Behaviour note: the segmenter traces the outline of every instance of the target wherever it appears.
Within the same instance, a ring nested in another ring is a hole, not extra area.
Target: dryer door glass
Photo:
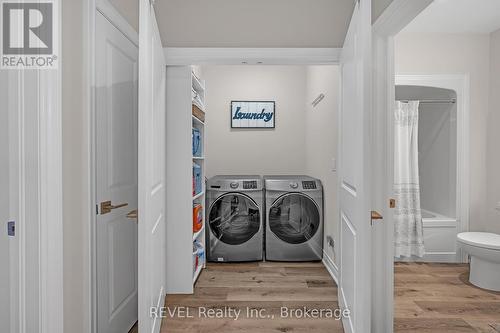
[[[235,245],[243,244],[252,238],[260,230],[260,212],[256,203],[249,197],[242,194],[234,193],[230,193],[222,196],[215,201],[210,208],[209,219],[210,230],[214,236],[224,243]]]
[[[269,214],[268,221],[270,230],[280,239],[285,242],[293,244],[298,244],[306,242],[313,237],[320,227],[320,214],[317,206],[312,199],[304,195],[292,193],[283,196],[277,199],[272,205],[269,210]]]

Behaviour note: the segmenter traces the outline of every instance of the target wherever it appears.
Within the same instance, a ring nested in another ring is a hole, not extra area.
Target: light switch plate
[[[336,172],[337,171],[336,158],[332,158],[331,161],[331,168],[332,172]]]
[[[14,237],[15,235],[15,221],[10,221],[7,223],[7,227],[8,231],[7,230],[8,236]]]

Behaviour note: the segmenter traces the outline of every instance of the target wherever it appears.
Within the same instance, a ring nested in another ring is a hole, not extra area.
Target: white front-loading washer
[[[263,236],[264,230],[263,223],[264,219],[263,182],[261,176],[214,176],[207,181],[206,215],[207,219],[207,260],[213,262],[232,262],[255,261],[263,260]]]
[[[323,259],[323,188],[320,180],[307,176],[264,176],[265,189],[266,215],[265,255],[266,260],[275,261],[314,261]]]

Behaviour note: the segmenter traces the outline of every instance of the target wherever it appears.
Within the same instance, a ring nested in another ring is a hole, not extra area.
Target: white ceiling
[[[225,47],[258,48],[273,47],[294,48],[309,47],[313,48],[336,47],[342,47],[355,4],[355,0],[195,0],[158,0],[155,4],[155,11],[162,40],[164,47]]]
[[[405,32],[425,32],[448,33],[490,33],[500,29],[500,0],[435,0],[402,31]]]

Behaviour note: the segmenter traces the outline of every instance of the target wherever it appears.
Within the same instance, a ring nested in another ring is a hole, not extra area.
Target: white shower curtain
[[[396,102],[395,110],[394,114],[395,118],[395,142],[394,189],[396,202],[395,217],[395,257],[409,257],[414,256],[421,257],[425,254],[423,238],[423,229],[420,202],[419,167],[418,166],[418,113],[419,101],[411,101],[409,102]]]

